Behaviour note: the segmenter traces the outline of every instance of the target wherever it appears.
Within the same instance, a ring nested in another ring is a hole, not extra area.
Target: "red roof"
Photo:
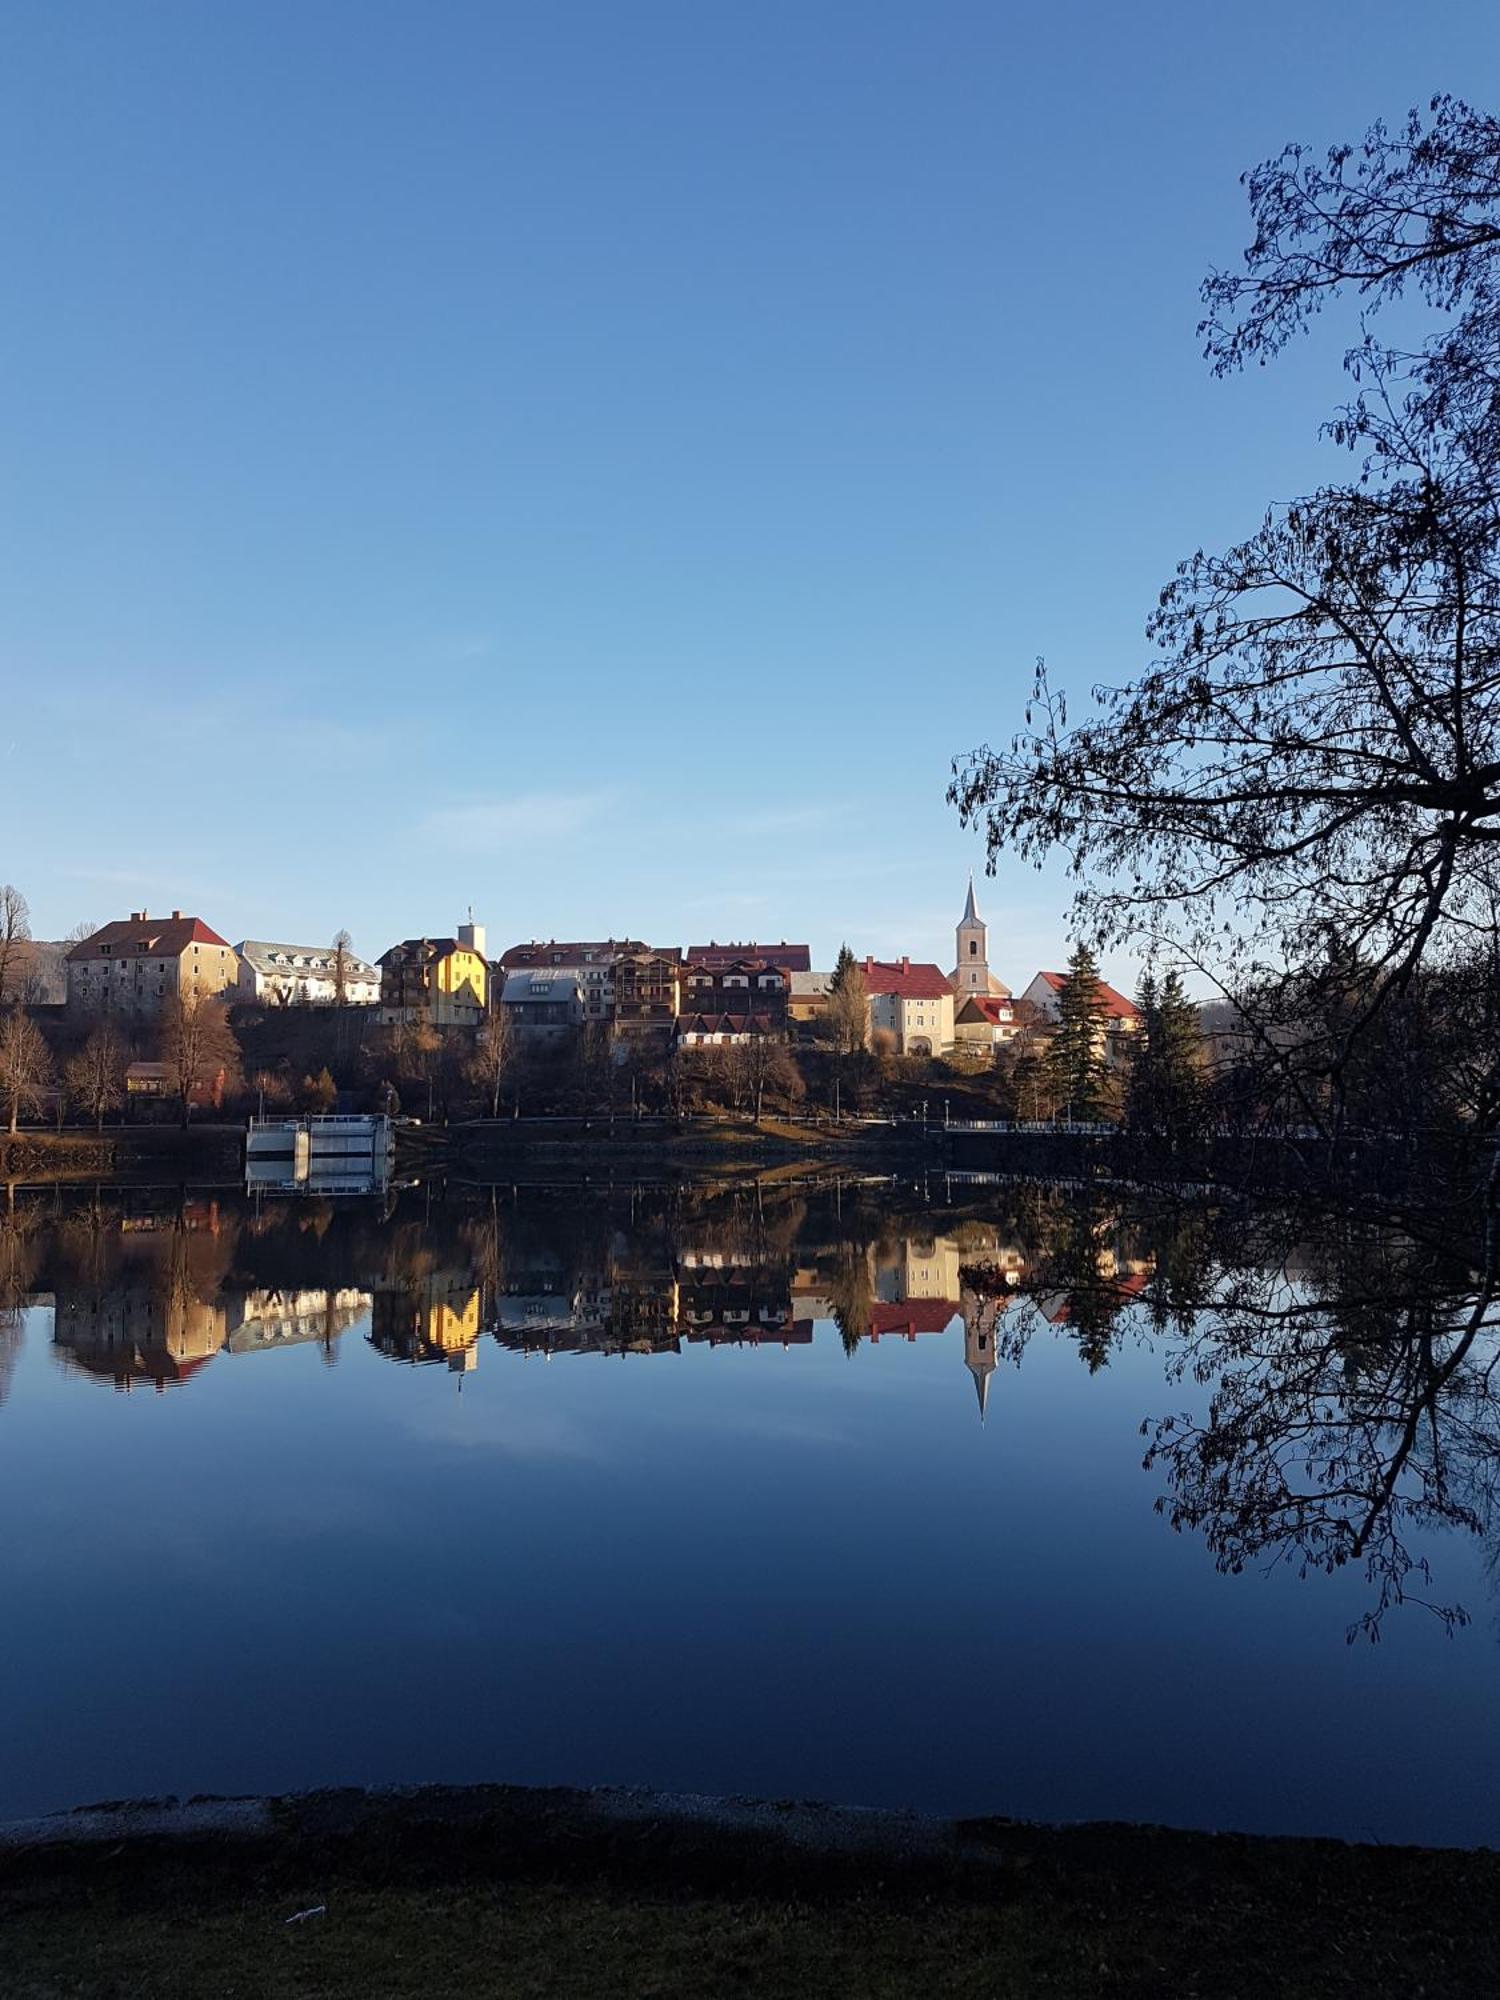
[[[1014,1004],[1009,998],[976,994],[966,997],[960,1012],[966,1012],[970,1008],[977,1009],[983,1018],[993,1025],[1014,1019]]]
[[[943,1333],[962,1309],[958,1301],[915,1299],[898,1303],[877,1303],[872,1306],[869,1334],[872,1341],[878,1341],[882,1335],[900,1335],[913,1340],[918,1334]]]
[[[787,972],[806,972],[811,970],[811,948],[804,944],[789,944],[784,940],[772,946],[755,942],[697,945],[687,947],[686,958],[710,969],[722,969],[740,959],[756,959]]]
[[[1138,1011],[1134,1004],[1106,982],[1099,981],[1097,1010],[1112,1018],[1133,1020],[1138,1018]],[[1068,975],[1060,973],[1044,971],[1038,975],[1052,990],[1060,994],[1068,985]]]
[[[227,942],[199,919],[174,912],[167,918],[151,918],[141,914],[110,922],[73,947],[67,955],[70,961],[79,961],[124,954],[152,957],[178,957],[193,944],[204,944],[229,949]]]
[[[910,961],[879,961],[866,957],[861,968],[868,995],[889,995],[907,999],[937,999],[953,994],[951,981],[936,964]]]

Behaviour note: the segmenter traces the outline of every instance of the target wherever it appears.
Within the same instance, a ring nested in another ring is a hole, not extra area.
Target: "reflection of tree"
[[[0,1406],[5,1403],[24,1337],[22,1315],[34,1288],[39,1256],[39,1239],[34,1217],[29,1210],[12,1210],[0,1215]]]
[[[838,1244],[834,1273],[828,1287],[835,1322],[838,1328],[846,1355],[852,1356],[871,1324],[875,1297],[870,1248],[862,1241],[846,1241]]]
[[[1295,1562],[1302,1574],[1363,1563],[1376,1598],[1349,1633],[1377,1637],[1386,1610],[1403,1602],[1423,1603],[1450,1627],[1468,1621],[1463,1608],[1430,1597],[1428,1563],[1411,1552],[1412,1536],[1450,1525],[1485,1534],[1495,1517],[1500,1429],[1493,1379],[1499,1354],[1493,1273],[1479,1281],[1406,1235],[1346,1218],[1324,1224],[1318,1252],[1273,1259],[1263,1241],[1256,1262],[1226,1273],[1178,1362],[1181,1371],[1213,1386],[1205,1416],[1168,1415],[1151,1428],[1146,1463],[1166,1471],[1171,1493],[1158,1503],[1177,1528],[1201,1529],[1220,1569],[1237,1572],[1249,1562]]]

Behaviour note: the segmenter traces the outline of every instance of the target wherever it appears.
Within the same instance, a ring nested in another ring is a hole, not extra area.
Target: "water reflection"
[[[1223,1571],[1288,1561],[1304,1574],[1362,1565],[1371,1593],[1355,1627],[1373,1638],[1395,1604],[1420,1603],[1454,1629],[1470,1612],[1435,1584],[1424,1548],[1439,1527],[1490,1538],[1496,1518],[1495,1256],[1481,1228],[1470,1241],[1463,1219],[1186,1203],[1118,1190],[1024,1186],[941,1203],[914,1189],[710,1190],[607,1194],[547,1190],[446,1196],[408,1189],[381,1205],[260,1207],[235,1201],[17,1197],[0,1220],[0,1402],[15,1375],[22,1306],[51,1298],[53,1349],[67,1373],[128,1390],[182,1388],[218,1358],[315,1344],[330,1364],[352,1330],[391,1362],[471,1373],[487,1340],[515,1356],[662,1356],[697,1349],[809,1350],[817,1324],[832,1322],[846,1353],[949,1335],[955,1391],[965,1381],[984,1423],[1002,1370],[1020,1368],[1034,1339],[1070,1344],[1089,1375],[1105,1369],[1123,1344],[1148,1343],[1164,1357],[1162,1401],[1138,1412],[1155,1504],[1174,1528],[1198,1533]]]

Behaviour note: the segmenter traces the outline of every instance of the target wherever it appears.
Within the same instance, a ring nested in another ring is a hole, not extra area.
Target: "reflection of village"
[[[1083,1326],[1079,1284],[1115,1314],[1145,1287],[1152,1267],[1103,1216],[1090,1222],[1081,1281],[1053,1286],[1050,1263],[1012,1227],[967,1217],[931,1232],[907,1218],[798,1215],[789,1227],[726,1226],[723,1218],[607,1217],[581,1232],[563,1214],[388,1222],[330,1252],[314,1230],[258,1246],[243,1219],[203,1201],[166,1214],[123,1217],[108,1233],[75,1229],[48,1261],[56,1349],[65,1366],[124,1389],[184,1384],[220,1354],[237,1358],[275,1348],[314,1347],[331,1363],[345,1334],[363,1325],[368,1344],[393,1360],[466,1374],[476,1368],[486,1339],[523,1358],[571,1355],[641,1356],[730,1347],[789,1351],[810,1347],[817,1323],[832,1324],[848,1351],[945,1335],[961,1322],[963,1357],[983,1416],[997,1363],[1018,1358],[1033,1325]],[[282,1283],[249,1283],[241,1267],[268,1263]]]

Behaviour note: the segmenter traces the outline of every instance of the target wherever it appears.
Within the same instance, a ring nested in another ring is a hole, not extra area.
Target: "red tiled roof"
[[[1014,1005],[1010,999],[997,996],[974,994],[964,1000],[960,1013],[966,1012],[971,1007],[977,1009],[981,1015],[993,1025],[998,1025],[1004,1020],[1014,1019]]]
[[[877,1303],[872,1306],[869,1333],[872,1340],[877,1341],[883,1335],[900,1335],[911,1340],[920,1334],[944,1333],[962,1307],[957,1301],[915,1299],[896,1303]]]
[[[686,958],[713,969],[721,969],[739,959],[757,959],[787,972],[806,972],[811,970],[811,948],[804,944],[789,944],[784,940],[773,945],[755,942],[697,945],[687,947]]]
[[[1138,1019],[1138,1011],[1134,1004],[1106,982],[1100,981],[1097,1006],[1099,1012],[1116,1019]],[[1038,976],[1059,995],[1068,985],[1068,975],[1060,973],[1043,971]]]
[[[906,960],[887,962],[866,957],[861,967],[868,995],[889,995],[907,999],[938,999],[952,994],[952,983],[937,965]]]
[[[71,961],[82,961],[128,953],[133,956],[156,957],[178,957],[193,944],[204,944],[229,949],[227,942],[199,919],[175,913],[167,918],[133,917],[108,923],[71,949],[66,956]]]

